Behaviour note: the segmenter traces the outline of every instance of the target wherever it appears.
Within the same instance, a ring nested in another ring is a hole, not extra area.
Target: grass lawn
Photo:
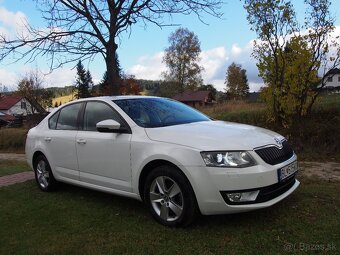
[[[140,254],[290,254],[297,253],[308,254],[313,250],[323,254],[328,247],[327,254],[338,254],[340,247],[340,195],[340,183],[300,178],[302,184],[297,191],[287,199],[270,208],[243,214],[216,216],[201,216],[193,226],[183,229],[173,229],[161,226],[153,220],[142,203],[129,199],[66,185],[62,185],[56,193],[44,193],[38,190],[34,181],[0,188],[0,220],[1,224],[0,233],[0,254]]]
[[[17,173],[27,171],[31,171],[31,169],[26,162],[17,161],[13,160],[1,160],[0,163],[0,177],[3,176]]]

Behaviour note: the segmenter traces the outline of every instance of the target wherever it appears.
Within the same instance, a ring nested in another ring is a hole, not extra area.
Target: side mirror
[[[119,133],[119,132],[121,125],[117,121],[110,119],[105,120],[101,121],[96,124],[96,127],[99,132],[104,132]]]

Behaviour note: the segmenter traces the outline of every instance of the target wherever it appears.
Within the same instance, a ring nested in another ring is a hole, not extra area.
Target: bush
[[[23,153],[25,148],[25,143],[27,131],[27,129],[19,128],[3,128],[5,129],[0,129],[0,151],[3,152],[8,152]]]

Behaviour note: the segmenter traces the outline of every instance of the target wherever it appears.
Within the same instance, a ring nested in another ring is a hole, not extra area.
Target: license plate
[[[298,169],[298,165],[297,161],[294,161],[294,162],[282,168],[278,169],[278,176],[279,182],[283,181],[287,178],[295,173]]]

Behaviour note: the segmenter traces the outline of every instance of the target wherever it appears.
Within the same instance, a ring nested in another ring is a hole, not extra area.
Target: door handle
[[[76,140],[78,144],[86,144],[86,140],[84,139],[78,139]]]
[[[43,139],[47,142],[49,142],[53,139],[50,137],[46,137]]]

